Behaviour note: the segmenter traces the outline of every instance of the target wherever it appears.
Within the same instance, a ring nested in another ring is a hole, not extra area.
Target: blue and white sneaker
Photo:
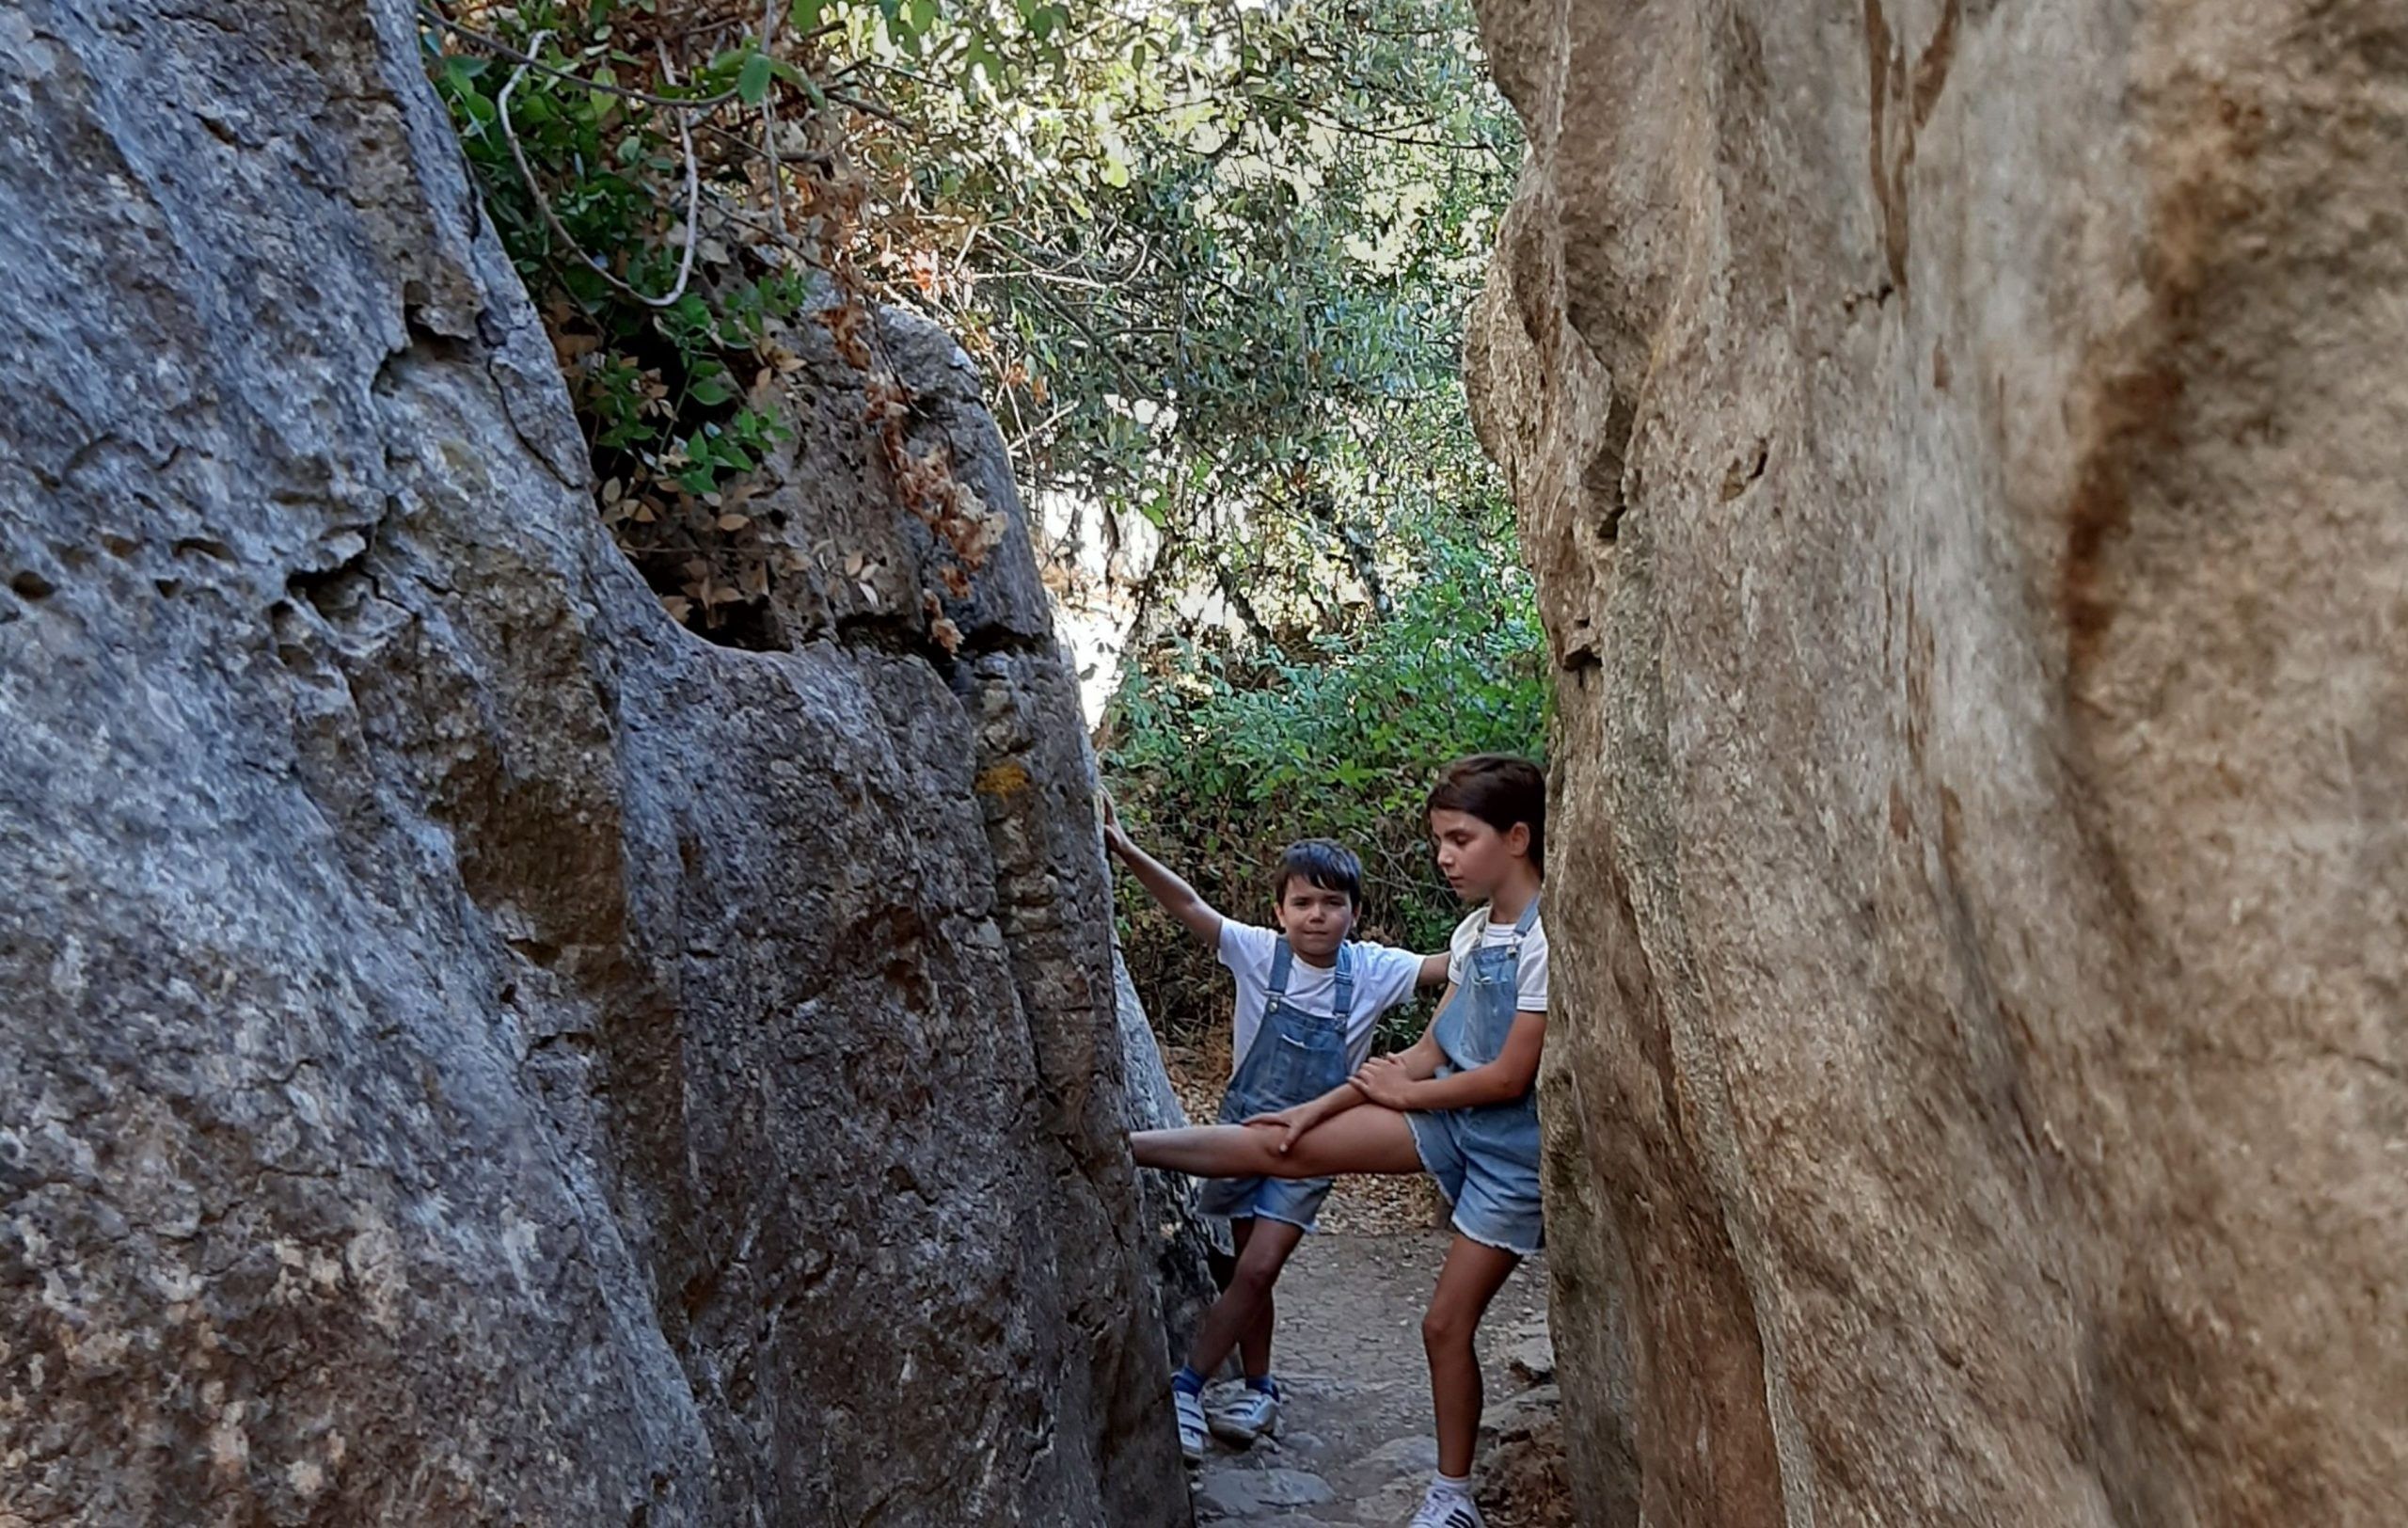
[[[1188,1465],[1199,1464],[1206,1454],[1206,1419],[1200,1396],[1173,1389],[1173,1398],[1181,1455]]]
[[[1207,1418],[1212,1435],[1234,1444],[1248,1445],[1260,1439],[1275,1435],[1280,1418],[1280,1407],[1276,1391],[1263,1391],[1249,1386],[1243,1388],[1236,1398],[1214,1408]]]

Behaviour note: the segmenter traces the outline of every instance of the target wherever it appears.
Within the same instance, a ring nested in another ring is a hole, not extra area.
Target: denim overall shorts
[[[1406,1114],[1422,1162],[1453,1205],[1452,1223],[1460,1233],[1481,1244],[1529,1256],[1544,1247],[1540,1180],[1540,1135],[1534,1086],[1515,1101]],[[1518,968],[1522,944],[1536,920],[1535,899],[1504,945],[1477,945],[1468,956],[1464,979],[1435,1019],[1435,1039],[1446,1058],[1437,1074],[1446,1076],[1488,1063],[1501,1052],[1518,1009]]]
[[[1226,1093],[1217,1120],[1225,1125],[1309,1101],[1343,1083],[1349,1074],[1345,1037],[1347,1016],[1352,1014],[1354,979],[1352,947],[1341,943],[1334,976],[1335,1017],[1309,1013],[1286,1000],[1293,956],[1284,937],[1275,946],[1262,1021]],[[1310,1229],[1332,1185],[1330,1177],[1298,1180],[1247,1177],[1206,1181],[1197,1204],[1204,1214],[1236,1219],[1259,1217]]]

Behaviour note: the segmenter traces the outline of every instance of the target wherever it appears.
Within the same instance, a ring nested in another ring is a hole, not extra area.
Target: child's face
[[[1281,930],[1298,954],[1318,959],[1332,958],[1353,928],[1356,914],[1350,898],[1342,891],[1319,886],[1303,877],[1291,877],[1282,889],[1274,912]]]
[[[1476,902],[1488,899],[1505,880],[1514,864],[1528,854],[1529,828],[1518,823],[1504,834],[1483,820],[1461,811],[1442,809],[1430,813],[1430,826],[1440,869],[1461,899]]]

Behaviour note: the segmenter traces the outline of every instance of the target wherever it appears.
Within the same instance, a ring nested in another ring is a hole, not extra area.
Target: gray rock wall
[[[2392,1524],[2408,1489],[2408,243],[2400,238],[2408,174],[2407,32],[2395,7],[2287,0],[2003,6],[1956,0],[1674,4],[1479,0],[1489,52],[1533,147],[1468,349],[1476,412],[1520,502],[1560,681],[1549,912],[1559,963],[1545,1085],[1556,1322],[1572,1461],[1590,1520],[1608,1524]]]
[[[1160,1320],[1166,1361],[1174,1367],[1184,1362],[1196,1327],[1219,1292],[1212,1272],[1214,1258],[1233,1256],[1226,1222],[1198,1213],[1198,1181],[1180,1174],[1141,1169],[1138,1174],[1141,1214],[1153,1241]],[[1127,1058],[1129,1108],[1132,1129],[1180,1129],[1190,1123],[1169,1080],[1151,1025],[1117,947],[1113,962],[1123,1049]]]
[[[958,659],[932,641],[920,599],[933,553],[872,476],[798,472],[788,528],[890,560],[892,606],[874,610],[839,568],[790,591],[769,651],[720,648],[673,627],[597,525],[547,341],[483,220],[444,117],[422,81],[410,9],[24,3],[0,13],[0,1522],[1177,1524],[1188,1512],[1165,1421],[1147,1234],[1128,1163],[1103,870],[1092,826],[1075,699],[1018,528],[951,614],[965,638]],[[942,337],[895,325],[887,340],[925,403],[917,438],[948,439],[990,502],[1017,513],[999,445]],[[857,397],[797,403],[858,421]]]

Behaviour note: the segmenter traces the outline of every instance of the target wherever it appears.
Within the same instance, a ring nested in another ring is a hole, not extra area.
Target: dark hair
[[[1327,839],[1305,839],[1291,844],[1282,852],[1274,884],[1275,900],[1281,900],[1291,881],[1301,878],[1315,887],[1345,893],[1351,904],[1360,907],[1362,870],[1357,855],[1341,845]]]
[[[1506,834],[1517,823],[1529,827],[1528,856],[1533,867],[1545,874],[1545,781],[1538,767],[1526,759],[1505,755],[1477,755],[1459,759],[1444,768],[1427,798],[1424,816],[1441,810],[1464,812]]]

